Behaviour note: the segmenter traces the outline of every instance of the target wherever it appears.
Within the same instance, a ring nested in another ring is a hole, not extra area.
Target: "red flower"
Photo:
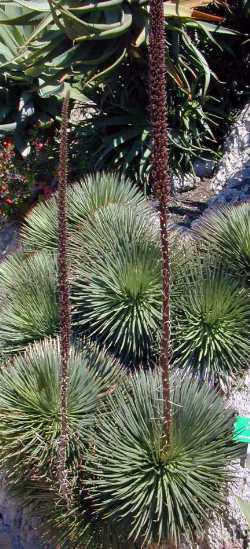
[[[11,198],[6,198],[5,201],[5,203],[9,205],[13,205],[14,203],[13,199]]]
[[[3,145],[5,149],[9,149],[13,147],[13,139],[10,137],[6,137],[3,142]]]
[[[44,143],[40,142],[37,142],[35,146],[37,151],[42,151],[44,148]]]

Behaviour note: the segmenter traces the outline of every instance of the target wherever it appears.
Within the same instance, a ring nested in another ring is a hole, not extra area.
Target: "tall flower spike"
[[[68,241],[67,216],[67,200],[66,193],[68,178],[68,138],[69,100],[69,95],[67,94],[64,100],[62,110],[62,120],[60,140],[59,173],[58,204],[58,272],[59,294],[60,343],[60,398],[61,432],[59,442],[58,451],[59,455],[58,476],[61,493],[67,501],[69,497],[69,488],[67,468],[67,462],[68,422],[67,414],[68,396],[69,374],[70,339],[71,331],[71,320],[70,299],[69,276]]]
[[[152,139],[153,146],[152,167],[152,179],[155,196],[159,200],[162,262],[163,292],[163,308],[162,331],[160,357],[159,362],[162,373],[164,408],[164,425],[163,450],[170,439],[171,420],[170,389],[169,378],[170,356],[170,309],[169,305],[170,283],[169,250],[168,231],[167,227],[169,214],[169,203],[171,191],[171,178],[169,168],[168,139],[167,108],[166,77],[166,63],[165,58],[166,54],[165,39],[165,26],[163,0],[150,0],[149,52],[149,82],[150,108]]]

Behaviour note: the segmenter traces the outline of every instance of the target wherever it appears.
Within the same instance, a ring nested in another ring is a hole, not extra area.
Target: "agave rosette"
[[[206,385],[201,385],[187,377],[183,381],[178,377],[172,379],[172,402],[173,412],[170,442],[163,452],[161,441],[163,433],[163,405],[161,375],[158,371],[146,373],[139,373],[129,381],[126,387],[120,387],[109,402],[109,413],[106,418],[99,417],[99,425],[93,445],[93,453],[90,452],[87,469],[94,479],[88,483],[93,504],[115,527],[127,529],[128,539],[143,545],[154,543],[158,544],[169,542],[179,543],[182,535],[192,538],[194,532],[202,532],[209,513],[220,511],[230,477],[227,464],[239,454],[239,447],[231,442],[234,418],[231,411],[226,408],[222,398]]]

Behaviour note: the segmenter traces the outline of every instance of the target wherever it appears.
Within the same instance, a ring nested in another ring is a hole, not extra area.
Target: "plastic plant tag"
[[[235,442],[250,443],[250,417],[238,416],[237,416],[235,420],[234,427],[233,435],[233,439]]]

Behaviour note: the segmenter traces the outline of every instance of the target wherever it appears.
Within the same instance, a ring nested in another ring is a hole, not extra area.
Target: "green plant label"
[[[233,440],[237,442],[239,442],[250,443],[250,417],[238,416],[237,417],[234,424]]]

